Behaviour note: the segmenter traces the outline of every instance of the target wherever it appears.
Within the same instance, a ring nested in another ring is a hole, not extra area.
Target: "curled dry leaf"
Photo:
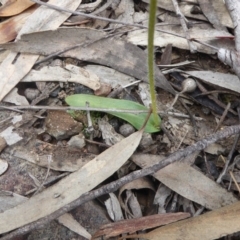
[[[125,217],[128,218],[138,218],[143,216],[143,210],[145,210],[145,212],[148,207],[148,203],[152,201],[153,196],[155,192],[155,189],[151,181],[147,178],[140,178],[126,184],[119,189],[119,194],[118,198],[121,206],[125,213]],[[137,190],[141,190],[144,189],[145,194],[141,195],[140,191]],[[137,194],[134,194],[133,190],[137,192]],[[142,198],[146,199],[146,201],[141,201],[143,200]],[[125,194],[122,193],[124,192]]]
[[[28,8],[35,4],[35,3],[30,0],[9,0],[3,5],[5,6],[0,7],[0,15],[1,17],[5,17],[12,16],[18,14],[22,12]]]
[[[108,213],[111,219],[116,222],[116,221],[120,221],[120,220],[124,219],[120,204],[115,194],[113,193],[109,193],[109,198],[104,203],[106,207]]]

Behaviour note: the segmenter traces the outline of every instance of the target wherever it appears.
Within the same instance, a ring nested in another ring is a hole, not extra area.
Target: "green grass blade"
[[[94,95],[80,94],[76,94],[74,95],[68,96],[65,100],[68,105],[75,107],[85,107],[87,102],[89,103],[90,107],[97,108],[102,109],[100,108],[109,109],[115,109],[138,110],[149,110],[146,107],[138,103],[131,101],[118,99],[114,99],[95,96]],[[128,122],[134,126],[135,128],[139,130],[142,126],[148,114],[146,113],[134,113],[114,112],[110,112],[106,111],[106,113],[113,115],[122,119]],[[154,123],[153,115],[151,113],[151,115],[147,124],[145,128],[145,132],[147,132],[151,133],[160,131],[160,126],[156,127]],[[161,120],[159,116],[158,115],[159,121],[160,124]]]

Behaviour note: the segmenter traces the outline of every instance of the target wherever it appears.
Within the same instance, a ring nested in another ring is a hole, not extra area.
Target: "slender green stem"
[[[157,1],[158,0],[151,0],[150,3],[149,21],[148,36],[148,74],[150,87],[150,91],[152,104],[152,109],[155,126],[160,126],[160,119],[158,115],[157,116],[157,111],[156,96],[155,92],[154,73],[154,33],[156,17]]]

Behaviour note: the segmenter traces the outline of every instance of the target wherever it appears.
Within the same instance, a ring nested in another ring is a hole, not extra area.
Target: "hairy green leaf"
[[[147,116],[147,113],[133,113],[117,112],[107,111],[107,109],[136,110],[148,110],[148,108],[138,103],[132,101],[117,99],[107,98],[84,94],[76,94],[74,95],[68,96],[65,100],[67,104],[71,106],[78,107],[84,107],[86,106],[86,102],[88,102],[90,107],[102,109],[106,109],[107,113],[123,119],[133,125],[136,129],[140,129],[142,126]],[[151,133],[160,131],[160,126],[155,126],[154,123],[153,115],[151,115],[145,128],[145,132],[147,132]],[[158,115],[159,121],[160,124],[161,120],[159,116]]]

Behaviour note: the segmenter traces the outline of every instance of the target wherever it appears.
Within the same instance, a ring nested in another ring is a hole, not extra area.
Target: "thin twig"
[[[43,184],[44,187],[49,185],[53,183],[54,182],[55,182],[60,179],[61,179],[66,176],[70,174],[69,172],[64,172],[66,173],[63,173],[57,176],[53,177],[47,181],[46,180]],[[26,196],[36,191],[37,191],[38,187],[36,187],[28,191],[24,194]]]
[[[238,183],[233,173],[233,171],[229,171],[229,173],[232,179],[235,184],[236,188],[237,188],[239,193],[240,193],[240,188]]]
[[[221,183],[223,177],[226,173],[231,160],[237,144],[239,139],[239,134],[235,136],[234,143],[230,152],[228,155],[227,159],[225,163],[225,165],[216,182],[219,183]]]
[[[50,172],[50,168],[52,160],[52,155],[48,155],[47,157],[48,159],[47,172],[45,176],[43,181],[42,182],[38,187],[38,188],[34,194],[35,195],[43,189],[44,185],[45,184]]]
[[[188,42],[189,48],[191,53],[195,53],[197,52],[197,48],[191,41],[190,35],[188,29],[186,22],[187,22],[186,18],[185,17],[182,13],[179,8],[178,3],[176,0],[172,0],[173,5],[175,9],[176,15],[180,18],[180,22],[183,30],[185,34],[187,42]]]
[[[226,117],[231,106],[231,103],[229,102],[224,110],[224,111],[214,131],[215,133],[219,128]]]
[[[172,154],[168,157],[158,163],[146,168],[139,170],[133,172],[117,180],[103,186],[95,190],[86,193],[74,201],[70,203],[51,214],[47,216],[36,221],[26,225],[16,230],[15,230],[1,238],[0,240],[9,240],[16,236],[25,234],[29,232],[34,229],[42,227],[51,221],[70,211],[75,208],[84,203],[91,200],[108,193],[118,190],[121,186],[134,180],[154,173],[174,162],[178,161],[183,158],[197,151],[201,151],[211,144],[217,141],[235,134],[239,134],[240,130],[240,125],[235,125],[237,126],[232,126],[225,129],[209,136],[186,148],[178,151]]]

